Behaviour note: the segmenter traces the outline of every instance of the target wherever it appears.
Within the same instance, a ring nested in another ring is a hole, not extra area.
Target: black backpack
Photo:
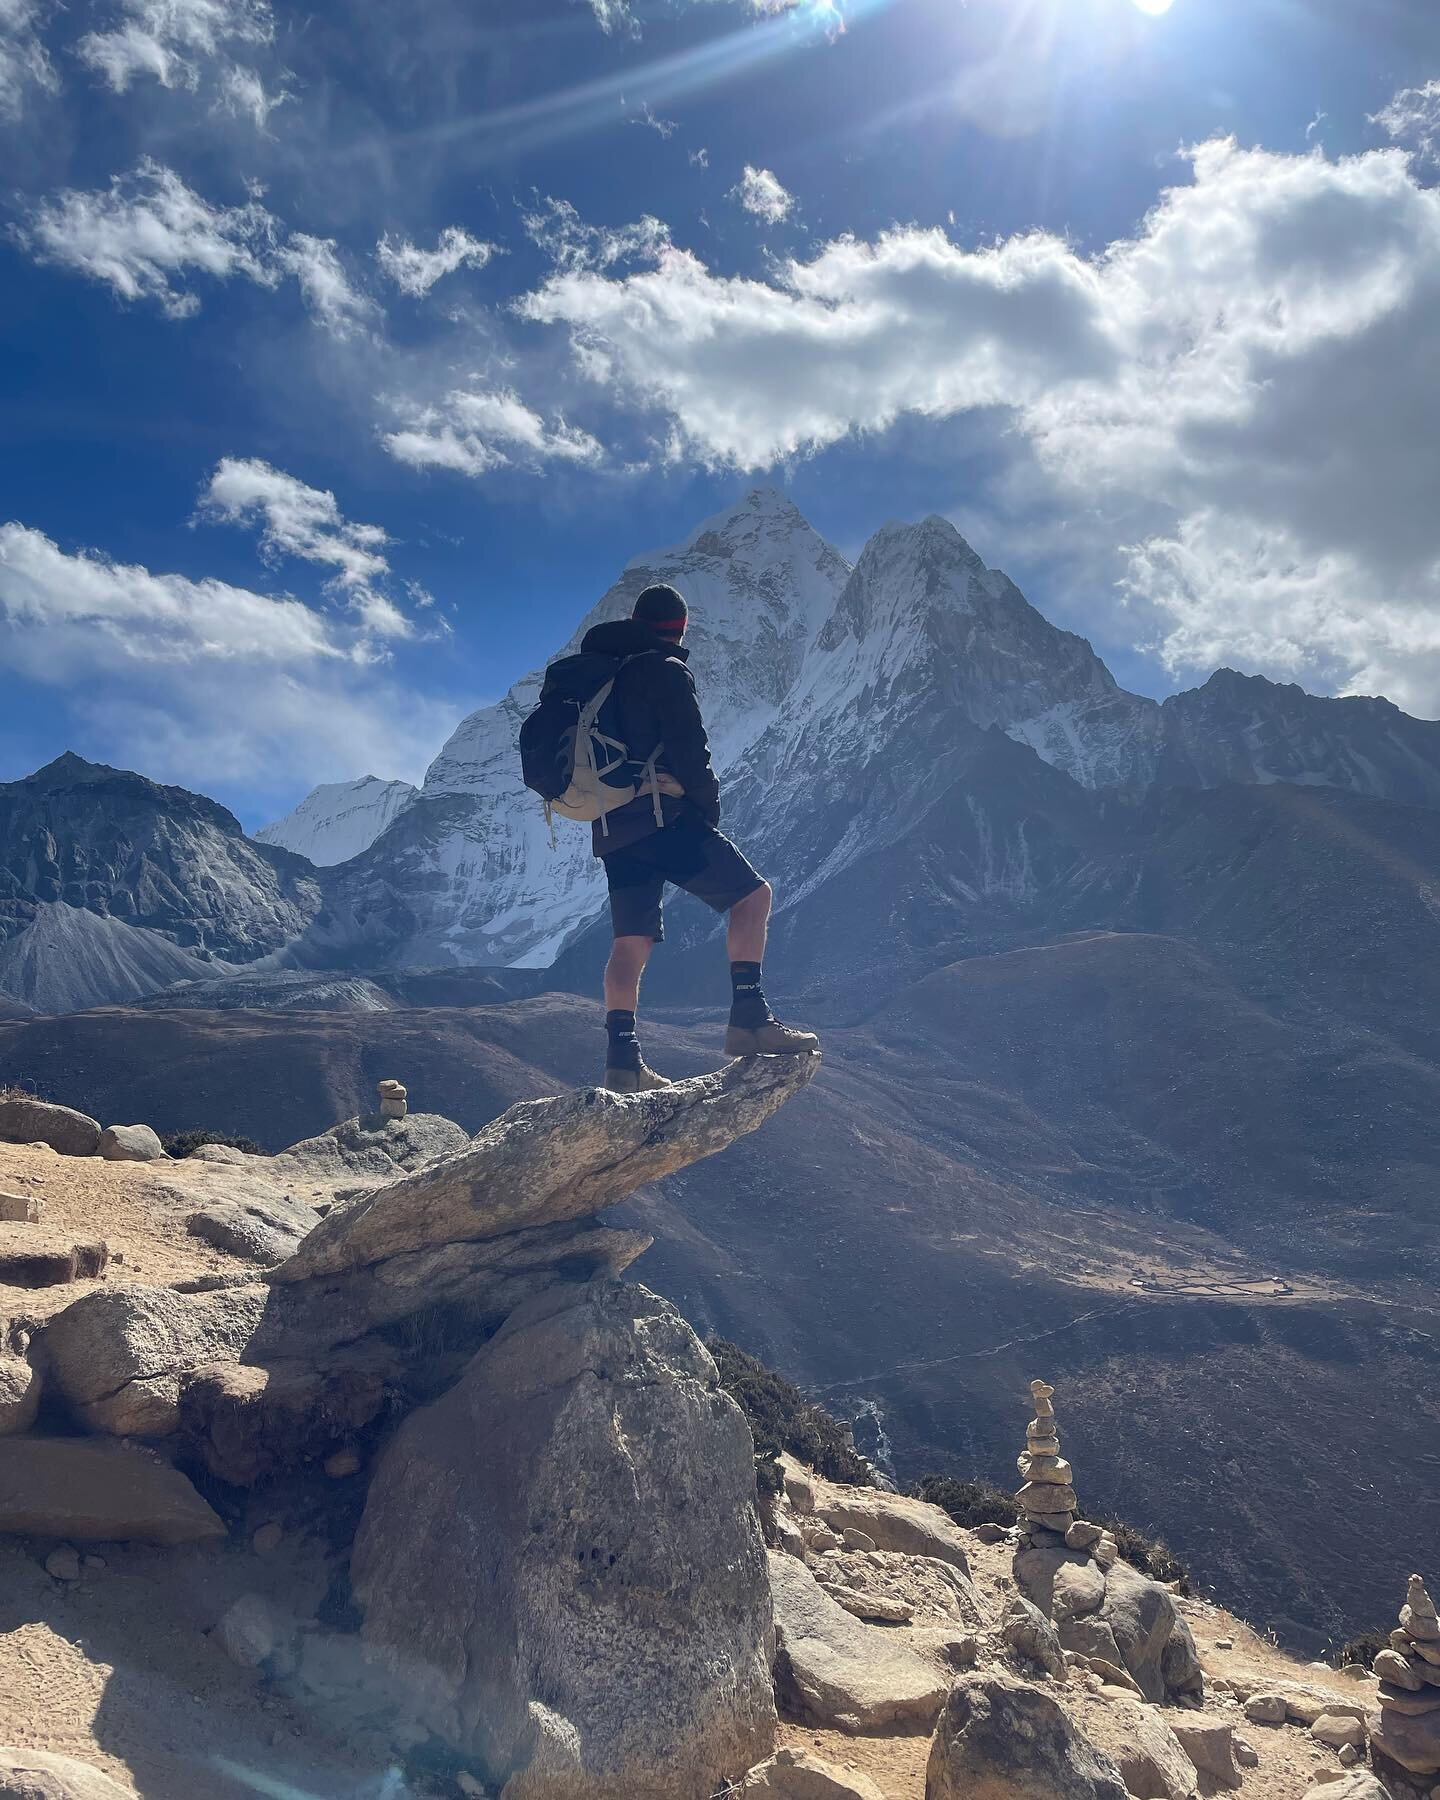
[[[607,830],[606,815],[647,792],[653,797],[657,824],[664,824],[656,762],[663,747],[659,742],[643,764],[635,765],[621,736],[613,692],[616,678],[627,663],[636,660],[583,652],[560,659],[547,668],[538,704],[522,724],[519,736],[523,783],[542,798],[548,820],[553,814],[583,822],[601,821],[602,834]],[[666,779],[666,791],[677,784]]]

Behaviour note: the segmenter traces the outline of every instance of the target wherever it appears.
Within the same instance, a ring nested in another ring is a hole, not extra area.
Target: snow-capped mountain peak
[[[255,839],[305,856],[317,866],[330,866],[345,862],[369,847],[419,792],[411,783],[368,775],[353,781],[321,784],[283,818],[254,833]]]
[[[346,878],[331,915],[350,919],[361,936],[378,914],[409,919],[409,938],[392,952],[398,961],[544,964],[601,903],[604,879],[590,852],[588,832],[563,824],[553,849],[538,801],[521,785],[517,741],[520,724],[537,701],[544,670],[536,669],[514,685],[502,699],[464,718],[428,770],[420,796]],[[690,620],[687,642],[710,733],[714,763],[723,776],[774,722],[850,572],[843,558],[810,527],[794,504],[772,488],[759,487],[701,523],[676,544],[634,559],[554,654],[572,652],[591,625],[628,614],[642,588],[658,581],[673,583],[687,600]]]

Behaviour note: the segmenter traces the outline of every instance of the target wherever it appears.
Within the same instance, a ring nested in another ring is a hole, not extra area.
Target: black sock
[[[759,962],[731,961],[732,995],[731,1024],[747,1029],[753,1029],[765,1023],[771,1016],[762,985],[762,967]]]
[[[641,1065],[640,1049],[636,1032],[636,1017],[634,1011],[612,1010],[606,1013],[607,1047],[606,1068],[638,1071]]]

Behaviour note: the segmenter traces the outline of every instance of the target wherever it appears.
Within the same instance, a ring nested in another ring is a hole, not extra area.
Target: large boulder
[[[1119,1562],[1107,1573],[1105,1602],[1098,1615],[1111,1629],[1120,1651],[1122,1663],[1148,1701],[1157,1703],[1167,1698],[1163,1667],[1165,1654],[1178,1620],[1172,1596],[1163,1586]]]
[[[640,1095],[619,1095],[592,1088],[517,1104],[477,1135],[466,1148],[382,1189],[335,1208],[312,1232],[298,1252],[269,1276],[279,1284],[341,1274],[416,1252],[592,1216],[643,1185],[722,1149],[760,1125],[812,1078],[818,1057],[758,1057],[734,1062],[719,1072]]]
[[[816,1483],[813,1512],[840,1536],[848,1529],[864,1532],[877,1549],[933,1558],[949,1563],[968,1576],[969,1568],[964,1535],[940,1507],[914,1498],[886,1492]]]
[[[182,1294],[168,1288],[114,1287],[87,1294],[53,1318],[44,1336],[53,1383],[79,1420],[90,1429],[119,1435],[153,1438],[166,1436],[179,1427],[181,1386],[196,1369],[221,1361],[238,1361],[252,1339],[265,1310],[269,1290],[259,1282],[200,1294]]]
[[[52,1536],[85,1541],[137,1541],[170,1546],[224,1539],[226,1527],[184,1475],[148,1452],[87,1439],[28,1437],[0,1438],[0,1532]]]
[[[136,1800],[136,1789],[122,1785],[106,1774],[72,1757],[47,1751],[0,1745],[0,1800]]]
[[[963,1676],[952,1690],[937,1724],[926,1771],[925,1800],[1130,1800],[1116,1764],[1090,1741],[1051,1695],[1039,1688],[994,1671]]]
[[[769,1563],[775,1627],[775,1682],[777,1695],[788,1711],[807,1723],[858,1733],[883,1730],[929,1728],[942,1706],[954,1674],[940,1658],[919,1650],[909,1633],[864,1624],[831,1599],[802,1562],[784,1552],[770,1552]]]
[[[102,1127],[98,1121],[76,1110],[22,1095],[11,1094],[0,1098],[0,1141],[19,1143],[46,1143],[62,1155],[91,1156],[98,1152]]]
[[[0,1223],[0,1285],[29,1289],[66,1284],[79,1279],[92,1279],[104,1274],[109,1258],[108,1246],[101,1240],[78,1240],[67,1233],[34,1224]]]
[[[408,1417],[385,1451],[373,1478],[350,1566],[368,1648],[411,1693],[418,1717],[457,1750],[480,1760],[510,1800],[707,1800],[725,1780],[737,1780],[772,1749],[775,1719],[769,1667],[770,1603],[754,1496],[753,1445],[743,1415],[720,1387],[713,1362],[675,1309],[640,1287],[607,1281],[544,1293],[517,1311],[444,1396]]]
[[[100,1137],[99,1152],[104,1159],[114,1161],[151,1162],[165,1160],[166,1154],[158,1134],[147,1124],[106,1126]]]

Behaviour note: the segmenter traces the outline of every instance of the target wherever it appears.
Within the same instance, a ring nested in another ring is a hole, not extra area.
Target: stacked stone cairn
[[[380,1115],[386,1119],[401,1120],[406,1117],[408,1105],[408,1089],[396,1079],[384,1079],[377,1084]]]
[[[1371,1729],[1371,1749],[1382,1753],[1411,1774],[1430,1775],[1440,1772],[1440,1617],[1420,1575],[1410,1576],[1405,1604],[1399,1613],[1399,1628],[1390,1634],[1390,1647],[1378,1653],[1372,1671],[1379,1680],[1380,1722]]]
[[[1054,1388],[1040,1379],[1030,1383],[1035,1415],[1027,1426],[1026,1447],[1018,1459],[1018,1469],[1025,1482],[1015,1495],[1022,1514],[1022,1535],[1038,1546],[1063,1544],[1072,1550],[1087,1550],[1101,1567],[1110,1567],[1118,1558],[1118,1544],[1102,1527],[1075,1517],[1077,1502],[1071,1465],[1061,1454],[1058,1426],[1053,1406]]]

